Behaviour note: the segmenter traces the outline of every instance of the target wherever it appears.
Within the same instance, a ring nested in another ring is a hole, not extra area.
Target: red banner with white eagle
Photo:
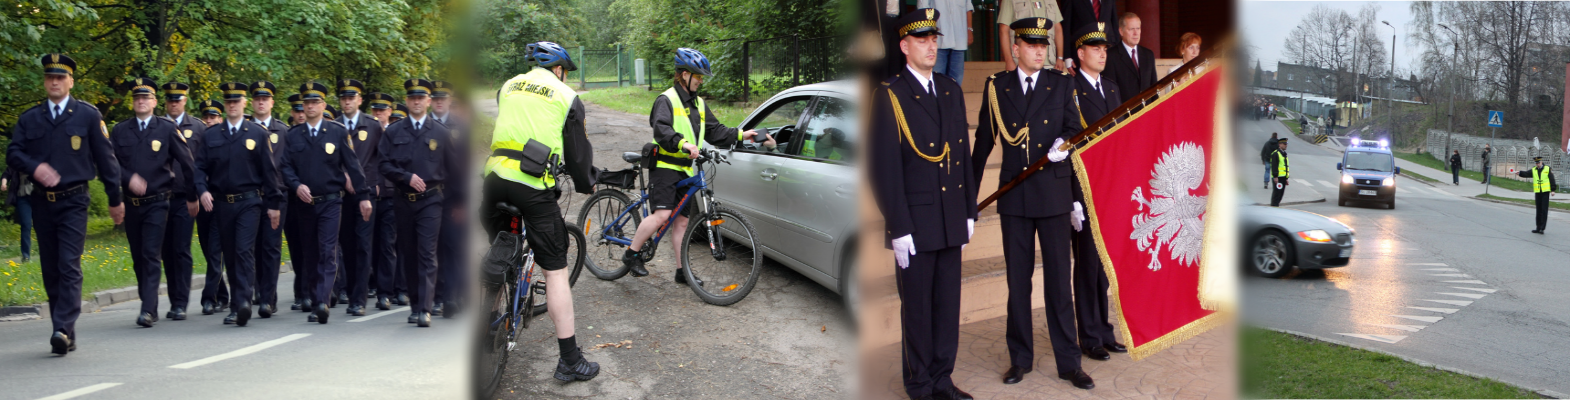
[[[1201,256],[1206,246],[1205,230],[1212,174],[1213,137],[1226,112],[1219,104],[1224,75],[1215,67],[1183,78],[1174,88],[1079,148],[1072,156],[1085,195],[1089,217],[1110,284],[1109,299],[1119,311],[1116,327],[1127,341],[1134,359],[1149,356],[1211,328],[1217,322],[1216,313],[1201,306]]]

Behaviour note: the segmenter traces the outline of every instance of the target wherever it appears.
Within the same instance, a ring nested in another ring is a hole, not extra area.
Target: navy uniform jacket
[[[311,135],[309,123],[298,124],[288,131],[289,143],[284,149],[280,167],[286,192],[292,196],[298,186],[305,185],[310,188],[311,194],[318,197],[343,191],[345,196],[356,201],[369,199],[369,189],[355,149],[350,146],[350,135],[345,126],[337,122],[323,119],[315,136]],[[345,171],[356,194],[350,195],[345,189]]]
[[[971,169],[969,135],[962,90],[957,82],[941,74],[933,74],[936,96],[928,95],[907,68],[875,87],[875,118],[868,152],[872,168],[871,181],[879,207],[885,218],[885,245],[897,238],[912,234],[917,251],[932,251],[968,243],[967,219],[977,218],[976,198],[977,192]],[[894,108],[895,103],[901,108],[910,138],[900,129]],[[923,157],[944,157],[936,162]]]
[[[446,128],[427,114],[419,131],[414,130],[413,118],[405,118],[388,126],[378,146],[380,154],[379,171],[395,188],[396,194],[417,193],[410,185],[411,177],[418,174],[424,182],[427,192],[444,183],[450,183],[455,188],[465,187],[459,182],[463,177],[460,172],[465,156]],[[461,204],[466,191],[442,189],[444,203]]]
[[[174,120],[171,116],[171,120],[175,122],[176,128],[179,133],[185,140],[185,148],[193,163],[194,171],[194,161],[201,150],[202,133],[206,130],[206,125],[197,117],[186,112],[179,120]],[[191,199],[196,199],[200,195],[194,192],[194,183],[189,187],[175,186],[172,198]],[[180,170],[175,170],[175,180],[188,180],[195,182],[190,175],[181,175]]]
[[[367,187],[372,188],[369,192],[361,191],[358,193],[370,193],[374,195],[375,187],[382,185],[381,175],[375,172],[379,169],[379,156],[377,148],[383,134],[382,124],[365,112],[356,112],[355,128],[348,132],[350,147],[355,153],[359,160],[361,170],[365,176]],[[339,116],[336,121],[342,123],[347,129],[347,119],[343,116]],[[391,185],[381,189],[385,192],[392,189]],[[374,197],[363,197],[362,199],[373,199]]]
[[[269,142],[269,131],[248,120],[242,120],[237,133],[232,135],[228,132],[229,124],[227,120],[209,127],[203,134],[204,149],[196,159],[196,194],[211,192],[215,203],[226,202],[224,195],[261,190],[264,208],[271,210],[280,210],[284,202],[279,175],[272,160],[274,151]]]
[[[458,148],[460,156],[459,160],[463,160],[467,155],[460,150],[468,148],[469,140],[467,127],[459,123],[450,112],[444,122],[437,120],[433,114],[428,114],[428,120],[439,123],[448,130],[452,141]],[[472,167],[473,164],[462,162],[458,162],[458,169],[449,171],[451,174],[463,176],[475,176],[471,174],[478,173]],[[564,146],[568,141],[564,140]]]
[[[157,116],[149,118],[147,130],[141,130],[137,119],[133,117],[120,122],[112,129],[110,137],[123,174],[122,187],[124,195],[128,197],[145,197],[168,191],[182,196],[170,198],[179,201],[196,201],[198,197],[194,191],[191,181],[185,177],[192,177],[193,163],[187,142],[172,120]],[[135,195],[128,187],[132,173],[141,176],[148,186],[142,196]]]
[[[975,182],[980,182],[993,147],[1000,142],[1002,146],[1002,166],[999,176],[999,188],[1011,181],[1038,160],[1046,156],[1054,141],[1059,138],[1067,141],[1081,130],[1074,104],[1072,78],[1054,70],[1038,71],[1034,91],[1026,99],[1017,71],[1003,71],[988,78],[987,83],[994,91],[1000,116],[994,116],[990,95],[984,92],[972,156],[972,175]],[[1071,185],[1074,171],[1070,160],[1051,162],[998,199],[998,214],[1030,218],[1041,218],[1061,215],[1072,211]],[[1003,137],[1016,135],[1027,127],[1026,136],[1012,145]],[[1005,132],[996,130],[999,119]]]
[[[278,177],[278,182],[282,183],[282,176],[278,168],[281,163],[283,150],[287,144],[287,133],[289,129],[288,125],[276,117],[271,117],[266,125],[261,126],[269,132],[267,139],[271,145],[272,155],[272,161],[274,165],[274,170]],[[247,117],[252,122],[261,125],[254,117]]]
[[[8,146],[6,162],[9,167],[25,172],[34,183],[38,182],[33,175],[38,165],[48,163],[60,176],[59,184],[49,189],[40,185],[35,191],[58,191],[85,184],[96,174],[104,186],[109,206],[117,206],[121,204],[120,179],[120,167],[111,148],[108,132],[96,107],[73,97],[69,97],[59,118],[51,120],[50,103],[46,100],[22,113],[12,133],[11,141]]]

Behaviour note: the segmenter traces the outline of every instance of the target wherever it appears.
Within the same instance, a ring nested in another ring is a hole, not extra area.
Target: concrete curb
[[[1325,198],[1322,197],[1314,200],[1295,201],[1287,202],[1285,201],[1280,204],[1280,206],[1286,206],[1306,204],[1327,202]],[[1268,203],[1255,202],[1254,205],[1265,206],[1269,206]]]
[[[1530,208],[1534,208],[1536,206],[1514,202],[1499,200],[1489,199],[1473,196],[1469,196],[1467,197],[1476,200],[1521,207]],[[1570,213],[1570,210],[1564,210],[1551,207],[1547,209],[1552,212]]]
[[[83,313],[93,313],[115,304],[140,299],[138,287],[133,285],[125,287],[101,291],[92,293],[90,299],[83,299],[81,307]],[[0,318],[16,315],[20,316],[30,313],[36,313],[39,318],[49,318],[49,308],[47,303],[40,303],[28,306],[9,306],[0,308]],[[191,289],[196,290],[205,288],[205,274],[193,274],[192,278]],[[280,274],[293,272],[291,262],[284,262],[280,269]],[[158,294],[167,296],[167,284],[160,284]]]
[[[1432,368],[1455,373],[1475,378],[1494,380],[1531,391],[1545,398],[1562,399],[1570,397],[1565,394],[1545,389],[1536,389],[1526,385],[1518,384],[1502,378],[1486,376],[1457,368],[1442,366],[1414,358],[1400,355],[1378,349],[1368,348],[1341,341],[1289,330],[1267,327],[1260,327],[1268,330],[1306,338],[1356,349],[1368,351],[1390,356],[1425,367]]]

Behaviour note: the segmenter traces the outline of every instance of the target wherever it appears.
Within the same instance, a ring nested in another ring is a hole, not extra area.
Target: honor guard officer
[[[900,50],[906,55],[906,67],[876,87],[872,144],[869,148],[873,176],[881,177],[873,182],[874,193],[885,220],[885,238],[896,257],[898,290],[903,306],[902,314],[904,386],[910,398],[972,398],[954,385],[951,376],[957,356],[960,301],[961,248],[968,243],[977,214],[976,187],[973,177],[962,87],[952,79],[932,71],[936,61],[939,12],[932,9],[918,9],[899,19]]]
[[[193,276],[193,261],[191,250],[193,231],[193,222],[200,219],[199,207],[180,207],[176,205],[169,210],[162,252],[170,308],[165,317],[174,320],[186,320],[186,309],[189,304],[190,289]],[[207,126],[186,112],[188,85],[184,83],[168,82],[161,86],[165,101],[164,106],[167,118],[173,121],[182,141],[182,147],[194,164],[194,146],[200,146],[200,134]],[[188,172],[176,169],[175,182],[186,182],[188,185],[174,185],[170,197],[174,201],[181,199],[194,200],[196,195],[190,182],[194,179]],[[205,252],[210,241],[216,246],[216,241],[208,240],[209,235],[202,235],[199,242]],[[206,222],[197,224],[201,226],[207,226]]]
[[[255,270],[257,280],[255,284],[255,297],[258,317],[268,318],[277,311],[278,283],[281,266],[283,226],[273,227],[263,223],[256,244],[255,255],[256,259]],[[251,121],[267,130],[267,138],[276,172],[287,142],[288,126],[272,117],[274,98],[277,88],[273,83],[266,81],[258,81],[250,86],[252,110]],[[287,210],[280,209],[280,221],[287,221]],[[277,182],[281,182],[282,177],[280,173]]]
[[[300,99],[300,94],[289,95],[288,100],[290,104],[290,119],[288,125],[291,127],[305,122],[303,100]]]
[[[203,209],[215,213],[220,237],[224,265],[231,290],[229,299],[231,312],[223,323],[245,326],[250,319],[254,282],[257,276],[255,251],[258,236],[264,227],[276,228],[281,226],[279,209],[284,202],[267,130],[244,118],[248,85],[232,81],[221,86],[225,102],[225,121],[210,127],[203,133],[205,150],[197,157],[196,188]]]
[[[214,213],[209,209],[199,207],[197,217],[197,230],[207,268],[204,279],[205,284],[200,298],[203,315],[210,315],[228,308],[230,291],[224,270],[221,241],[217,222],[213,221]],[[204,143],[206,129],[223,122],[224,104],[215,100],[201,101],[200,108],[205,127],[198,130],[188,142],[192,149],[193,160],[199,160],[207,149]]]
[[[209,127],[217,124],[223,122],[225,112],[223,103],[215,100],[207,100],[200,103],[201,118],[203,123]],[[202,132],[198,130],[198,135]]]
[[[40,59],[45,77],[43,82],[48,98],[23,113],[14,126],[6,158],[7,167],[31,173],[30,180],[41,187],[34,189],[29,200],[33,204],[35,229],[38,240],[41,273],[48,299],[53,332],[50,341],[53,354],[63,355],[76,349],[75,321],[80,314],[82,275],[80,261],[84,245],[89,201],[88,182],[95,174],[103,184],[112,219],[117,225],[122,222],[125,210],[121,202],[119,166],[115,158],[101,114],[93,105],[70,96],[76,62],[65,54],[47,54]]]
[[[372,204],[364,194],[369,192],[355,150],[351,145],[348,129],[343,124],[323,118],[326,86],[313,81],[302,85],[299,92],[305,102],[307,122],[291,128],[280,167],[289,200],[289,216],[295,220],[297,236],[290,239],[301,243],[296,248],[302,252],[297,270],[312,270],[307,285],[315,311],[307,320],[324,324],[328,323],[330,298],[337,270],[338,235],[342,225],[340,217],[369,221]],[[354,202],[358,208],[351,214],[344,214],[342,203]]]
[[[431,83],[424,79],[410,79],[405,82],[406,100],[410,105],[409,117],[388,127],[378,147],[381,159],[379,166],[384,179],[391,180],[398,187],[397,212],[398,237],[406,241],[399,248],[399,259],[405,270],[405,276],[412,293],[410,322],[422,327],[429,327],[433,307],[436,276],[436,261],[437,233],[440,229],[443,211],[448,203],[462,203],[465,193],[461,190],[445,190],[443,184],[451,184],[456,188],[463,188],[459,172],[465,156],[442,125],[431,120],[427,112]]]
[[[1531,233],[1544,234],[1546,227],[1551,196],[1559,188],[1550,167],[1544,164],[1543,157],[1534,157],[1534,168],[1518,172],[1519,177],[1531,179],[1535,199],[1536,213],[1536,229]]]
[[[181,208],[194,208],[196,199],[188,181],[177,177],[192,177],[192,160],[184,138],[172,120],[155,117],[153,113],[156,106],[156,84],[151,78],[138,78],[129,82],[134,118],[123,120],[112,129],[110,139],[124,179],[122,189],[127,204],[124,226],[138,283],[138,291],[142,304],[136,323],[143,327],[153,327],[158,320],[157,315],[163,246],[172,202]],[[171,200],[171,195],[178,186],[186,196]]]
[[[344,201],[339,234],[339,244],[343,255],[340,269],[343,274],[336,279],[344,285],[336,288],[340,294],[347,292],[347,313],[351,315],[364,316],[372,267],[375,217],[383,210],[372,209],[370,218],[353,218],[361,208],[358,202]],[[348,136],[348,146],[358,158],[360,170],[365,174],[365,185],[357,185],[357,197],[373,204],[378,201],[379,174],[375,173],[379,164],[376,145],[380,142],[383,126],[374,118],[362,112],[360,106],[364,99],[365,88],[361,81],[350,79],[339,82],[337,96],[343,113],[337,121],[345,126]]]
[[[1288,181],[1290,168],[1289,158],[1287,154],[1287,138],[1280,138],[1277,142],[1277,150],[1271,154],[1269,163],[1271,167],[1272,176],[1271,181],[1271,207],[1279,207],[1284,194],[1285,189],[1288,185]]]
[[[1032,319],[1032,278],[1036,263],[1035,246],[1039,238],[1042,249],[1045,314],[1058,374],[1074,377],[1083,374],[1074,337],[1074,319],[1069,242],[1073,204],[1070,194],[1073,168],[1066,152],[1057,147],[1080,130],[1073,103],[1071,78],[1050,67],[1053,22],[1045,18],[1024,18],[1010,24],[1015,38],[1011,47],[1019,62],[1017,69],[998,73],[988,78],[971,160],[971,176],[974,182],[980,182],[994,145],[1002,145],[1002,167],[998,180],[999,187],[1006,185],[1043,157],[1051,161],[998,199],[1007,272],[1008,292],[1006,336],[1011,364],[1002,381],[1006,384],[1018,383],[1034,366],[1034,337]]]
[[[442,228],[438,238],[438,283],[434,313],[450,318],[456,314],[456,310],[452,308],[458,300],[463,299],[468,280],[464,272],[468,264],[466,254],[467,235],[469,231],[462,204],[453,203],[444,215]],[[433,81],[431,91],[431,118],[449,129],[454,143],[467,144],[469,139],[467,129],[451,113],[453,88],[450,83],[443,81]],[[469,176],[468,168],[453,173]],[[453,190],[468,190],[465,188],[453,188]]]
[[[396,300],[400,305],[407,305],[407,296],[403,294],[397,259],[397,251],[394,245],[396,237],[395,203],[397,192],[391,182],[383,179],[379,172],[380,150],[372,151],[368,150],[360,152],[362,158],[370,159],[374,157],[376,164],[368,164],[368,180],[376,183],[373,217],[374,218],[372,267],[374,276],[371,281],[377,296],[376,307],[381,310],[389,310]],[[388,124],[396,101],[391,95],[378,92],[370,95],[370,113],[383,133]],[[376,144],[380,143],[380,132]]]
[[[1072,186],[1073,195],[1075,231],[1073,235],[1074,295],[1075,314],[1078,324],[1078,349],[1088,358],[1104,361],[1111,359],[1110,352],[1125,353],[1126,347],[1116,342],[1109,319],[1108,293],[1109,283],[1102,265],[1091,226],[1085,223],[1084,208],[1085,201],[1079,176],[1076,172]],[[1076,75],[1072,80],[1075,84],[1075,104],[1078,117],[1072,123],[1084,128],[1116,109],[1122,102],[1121,89],[1105,74],[1110,44],[1104,25],[1098,24],[1080,27],[1075,36],[1076,58],[1081,61],[1076,66]]]

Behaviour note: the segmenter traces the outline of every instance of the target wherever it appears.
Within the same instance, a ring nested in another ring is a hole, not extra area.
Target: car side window
[[[853,144],[857,111],[851,103],[843,99],[823,95],[813,106],[809,112],[805,124],[798,132],[800,139],[799,145],[790,148],[791,154],[826,160],[850,162],[855,154]]]
[[[767,128],[776,141],[776,148],[771,150],[749,141],[741,142],[739,148],[748,150],[775,153],[783,153],[795,136],[796,125],[811,103],[813,96],[798,96],[782,99],[772,104],[757,118],[749,122],[743,129]]]

